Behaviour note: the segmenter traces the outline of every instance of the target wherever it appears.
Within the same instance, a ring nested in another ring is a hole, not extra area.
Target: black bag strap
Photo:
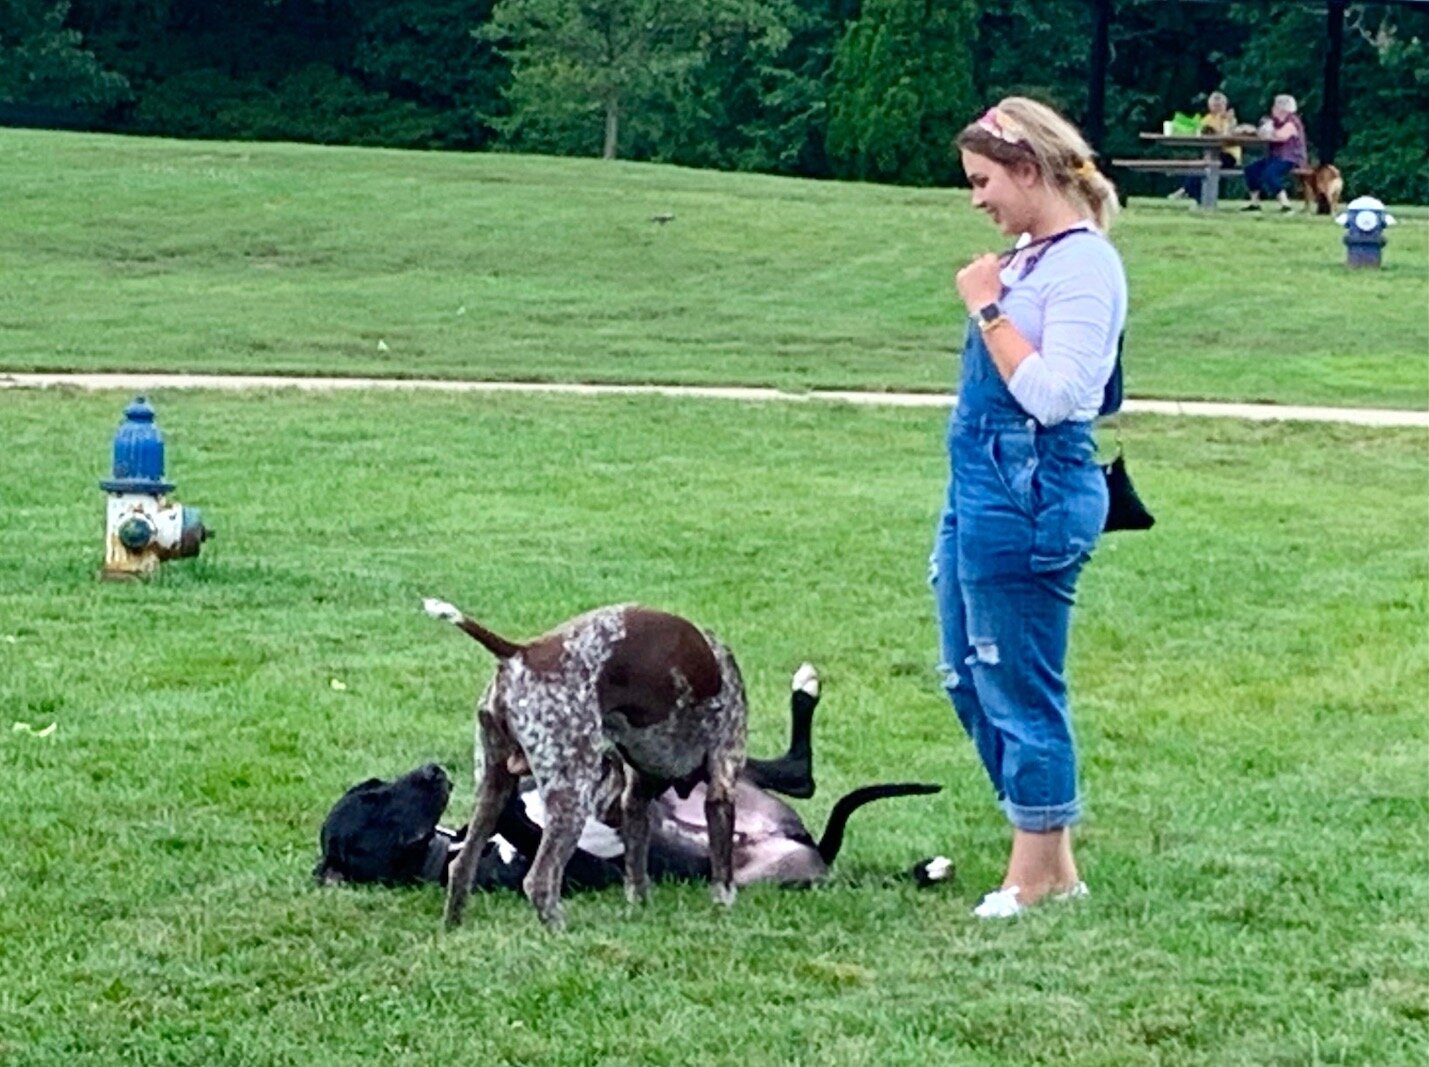
[[[1102,403],[1098,411],[1098,417],[1108,417],[1116,414],[1121,410],[1124,400],[1123,352],[1125,339],[1125,331],[1118,338],[1116,354],[1112,371],[1104,387]],[[1120,439],[1118,430],[1118,450],[1120,450]]]

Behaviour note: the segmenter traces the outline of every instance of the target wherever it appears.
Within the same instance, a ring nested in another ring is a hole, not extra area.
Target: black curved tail
[[[817,850],[825,864],[832,864],[842,845],[847,821],[854,811],[867,804],[882,799],[902,796],[935,794],[941,792],[942,787],[938,785],[914,783],[895,783],[863,787],[850,792],[836,802],[831,812],[822,837],[818,843]]]

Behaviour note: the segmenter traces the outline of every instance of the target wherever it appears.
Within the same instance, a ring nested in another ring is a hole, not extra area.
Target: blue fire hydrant
[[[1361,196],[1349,202],[1342,213],[1336,217],[1336,222],[1345,227],[1344,243],[1347,249],[1347,266],[1361,268],[1381,268],[1382,249],[1386,242],[1385,230],[1397,221],[1387,211],[1384,204],[1375,197]]]
[[[109,580],[150,576],[164,560],[196,556],[203,542],[213,535],[202,523],[199,509],[168,503],[166,495],[176,487],[164,479],[164,444],[162,435],[154,423],[154,410],[142,395],[129,404],[113,440],[113,477],[98,483],[108,495],[105,562],[100,576]]]

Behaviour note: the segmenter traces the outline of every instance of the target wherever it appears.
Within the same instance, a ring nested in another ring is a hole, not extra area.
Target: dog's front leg
[[[706,790],[705,813],[708,832],[710,856],[711,896],[715,903],[725,906],[733,905],[736,895],[733,857],[734,847],[735,808],[733,799],[734,774],[717,773],[712,775]]]
[[[577,847],[587,814],[586,807],[580,803],[575,788],[567,787],[543,789],[542,796],[546,812],[546,821],[539,848],[523,883],[523,889],[542,922],[550,929],[558,931],[564,928],[565,922],[561,899],[561,887],[565,869]]]
[[[449,928],[461,925],[464,909],[480,856],[517,784],[517,778],[508,770],[507,761],[512,748],[498,735],[483,728],[482,735],[484,758],[483,776],[478,790],[473,817],[469,826],[458,858],[449,870],[444,922]]]
[[[633,768],[628,773],[621,808],[621,835],[624,852],[624,880],[626,899],[633,904],[643,904],[648,900],[650,887],[648,864],[650,837],[650,802],[659,790]]]

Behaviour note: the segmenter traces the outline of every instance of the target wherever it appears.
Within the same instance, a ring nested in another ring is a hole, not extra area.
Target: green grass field
[[[737,384],[945,391],[954,380],[963,319],[951,296],[953,272],[974,254],[1006,243],[967,203],[967,193],[723,174],[603,161],[157,140],[0,130],[0,369],[222,371]],[[1134,292],[1127,361],[1132,395],[1410,407],[1429,406],[1429,212],[1399,209],[1382,272],[1349,272],[1338,228],[1327,218],[1193,214],[1182,204],[1137,200],[1116,228]],[[667,226],[649,220],[663,211],[676,215]]]
[[[1093,900],[995,927],[973,923],[966,910],[999,877],[1006,830],[937,683],[925,557],[942,487],[941,417],[933,412],[658,399],[172,393],[156,398],[181,499],[203,507],[219,538],[145,587],[98,583],[106,454],[124,395],[0,392],[0,664],[7,844],[0,856],[0,1061],[15,1065],[469,1063],[540,1065],[711,1064],[1417,1065],[1429,1059],[1426,551],[1425,432],[1139,418],[1126,429],[1137,481],[1161,520],[1154,532],[1109,536],[1084,577],[1072,669],[1090,812],[1080,849]],[[826,680],[815,729],[820,793],[800,806],[817,827],[839,792],[878,779],[932,779],[947,790],[861,811],[829,885],[813,892],[749,891],[723,915],[694,887],[659,886],[649,909],[630,915],[618,891],[571,900],[569,934],[550,938],[517,897],[478,897],[461,932],[442,932],[437,890],[317,890],[308,879],[320,817],[347,784],[437,757],[455,772],[454,821],[470,811],[471,703],[492,667],[477,648],[416,609],[421,593],[448,597],[503,632],[522,637],[598,602],[637,598],[697,616],[736,648],[755,701],[753,748],[767,754],[783,741],[789,672],[809,657]],[[460,328],[432,310],[470,297],[448,275],[436,226],[404,250],[383,245],[400,227],[359,186],[410,189],[426,211],[480,194],[461,174],[470,166],[656,180],[656,169],[51,139],[6,133],[5,182],[57,145],[105,144],[94,174],[25,199],[21,219],[53,211],[54,238],[36,239],[33,260],[74,283],[70,314],[50,291],[26,289],[21,337],[40,337],[42,318],[71,340],[29,362],[214,367],[304,358],[325,370],[371,369],[363,332],[434,341],[412,369],[459,374]],[[911,222],[862,297],[896,293],[933,338],[945,309],[932,285],[962,215],[933,194],[830,187],[810,193],[947,228],[922,235]],[[257,265],[241,250],[288,209],[308,222],[289,248],[329,248],[327,263]],[[373,169],[331,179],[349,193],[328,231],[301,191],[335,155]],[[247,350],[317,310],[330,327],[361,308],[342,345],[319,358],[311,322],[284,352]],[[725,330],[748,368],[778,369],[752,309],[733,309]],[[659,197],[629,197],[631,240],[675,243],[682,231],[644,232],[638,221],[679,183],[714,189],[715,177],[671,174]],[[917,384],[932,356],[912,332],[874,354]],[[957,860],[957,884],[919,892],[901,872],[936,851]],[[192,196],[166,229],[129,212],[165,187]],[[144,187],[112,189],[106,238],[73,214],[121,173]],[[876,220],[804,203],[801,216],[875,241]],[[733,239],[736,199],[692,189],[692,204],[721,203],[737,263],[756,257]],[[1215,365],[1146,358],[1165,381],[1191,382]],[[122,233],[172,256],[121,269]],[[221,347],[215,308],[228,301],[247,309]],[[704,337],[718,333],[707,278],[696,293]],[[654,344],[601,372],[657,366]],[[806,328],[833,307],[803,287]],[[186,341],[167,333],[189,317],[215,331]],[[1313,227],[1290,219],[1284,228],[1308,257]],[[430,166],[448,175],[447,192],[404,172]],[[1188,235],[1224,225],[1157,216]],[[553,240],[516,247],[511,258],[556,253]],[[136,315],[147,288],[164,330]],[[245,153],[267,176],[232,177]],[[1386,364],[1376,398],[1399,397]],[[618,296],[616,279],[578,303]],[[446,232],[480,233],[471,217]]]

